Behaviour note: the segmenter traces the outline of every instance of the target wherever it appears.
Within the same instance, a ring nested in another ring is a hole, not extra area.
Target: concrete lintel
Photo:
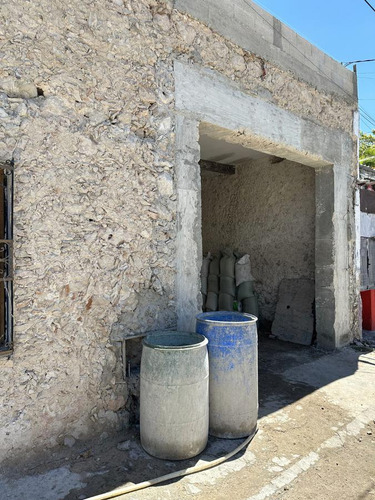
[[[232,82],[215,71],[185,64],[175,60],[176,109],[202,122],[209,122],[212,130],[217,126],[216,137],[220,139],[220,128],[235,131],[230,138],[226,137],[225,140],[240,143],[245,146],[268,154],[275,155],[316,168],[344,161],[342,143],[346,144],[351,141],[350,136],[343,132],[322,127],[302,118],[271,103],[244,93]]]
[[[219,173],[225,175],[235,175],[236,171],[235,165],[231,165],[214,162],[215,161],[200,160],[200,166],[202,170],[205,170],[211,172]]]

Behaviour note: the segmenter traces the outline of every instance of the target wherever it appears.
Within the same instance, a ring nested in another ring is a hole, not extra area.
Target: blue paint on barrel
[[[248,436],[254,433],[257,427],[258,409],[258,387],[257,336],[257,318],[252,315],[243,313],[220,311],[199,314],[196,319],[196,332],[205,336],[208,340],[208,344],[210,375],[209,401],[210,405],[210,434],[217,437],[230,438],[238,438]]]

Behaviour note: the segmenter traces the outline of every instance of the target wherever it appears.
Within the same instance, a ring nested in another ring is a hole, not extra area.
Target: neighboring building
[[[40,0],[36,2],[4,0],[0,14],[1,65],[0,82],[0,161],[14,163],[14,208],[4,199],[5,214],[14,215],[14,296],[11,303],[4,287],[0,295],[7,336],[2,337],[4,355],[0,359],[0,437],[2,458],[24,456],[31,450],[60,444],[68,434],[79,438],[121,428],[128,423],[131,402],[126,364],[139,356],[139,342],[123,340],[158,328],[194,329],[194,316],[201,309],[200,276],[202,252],[228,244],[250,254],[258,289],[261,317],[272,322],[281,278],[315,278],[316,328],[318,345],[331,349],[346,345],[359,331],[359,266],[357,247],[355,188],[357,173],[357,97],[356,76],[250,1],[198,0],[105,0],[101,2]],[[236,175],[208,174],[200,172],[199,159],[236,165]],[[14,306],[13,353],[9,355],[11,321],[4,316]],[[11,240],[10,226],[4,239]]]
[[[360,245],[361,267],[361,280],[360,285],[362,301],[362,319],[363,329],[372,331],[375,330],[375,193],[374,189],[375,183],[375,171],[371,168],[361,165],[359,166],[359,178],[358,182],[359,188],[360,212]]]

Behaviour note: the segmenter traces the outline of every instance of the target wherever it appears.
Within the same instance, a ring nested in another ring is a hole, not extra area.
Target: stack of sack
[[[202,305],[204,311],[206,307],[207,296],[208,290],[208,281],[209,269],[212,258],[211,254],[212,253],[208,252],[207,256],[203,258],[201,272],[201,285],[202,301]]]
[[[227,249],[223,251],[223,255],[220,260],[220,278],[219,301],[219,311],[233,311],[233,306],[235,299],[236,294],[235,271],[235,266],[236,258],[231,250]]]
[[[258,303],[257,298],[254,293],[254,279],[251,273],[250,256],[246,254],[238,260],[235,265],[235,271],[237,291],[237,299],[241,304],[241,308],[242,312],[253,314],[258,317]]]
[[[203,260],[201,275],[201,287],[203,302],[203,310],[208,312],[220,310],[229,311],[237,310],[252,314],[258,317],[258,301],[254,289],[254,279],[251,273],[250,257],[247,253],[239,258],[239,254],[235,254],[230,250],[226,249],[220,255],[212,256],[210,252]]]
[[[206,305],[205,309],[207,312],[212,311],[217,311],[218,307],[219,285],[220,263],[220,258],[217,256],[213,256],[210,261],[208,278],[207,287],[207,292]]]

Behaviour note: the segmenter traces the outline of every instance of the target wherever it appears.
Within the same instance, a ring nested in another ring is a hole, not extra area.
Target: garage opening
[[[281,339],[307,345],[312,344],[316,339],[315,302],[315,231],[316,211],[315,170],[308,166],[250,149],[241,145],[214,138],[201,130],[200,135],[201,169],[202,239],[203,260],[202,273],[202,294],[203,310],[238,310],[258,314],[260,331],[273,334]],[[227,277],[219,260],[224,258],[235,264],[235,275],[238,268],[236,264],[250,262],[250,283],[244,287],[231,271]]]

